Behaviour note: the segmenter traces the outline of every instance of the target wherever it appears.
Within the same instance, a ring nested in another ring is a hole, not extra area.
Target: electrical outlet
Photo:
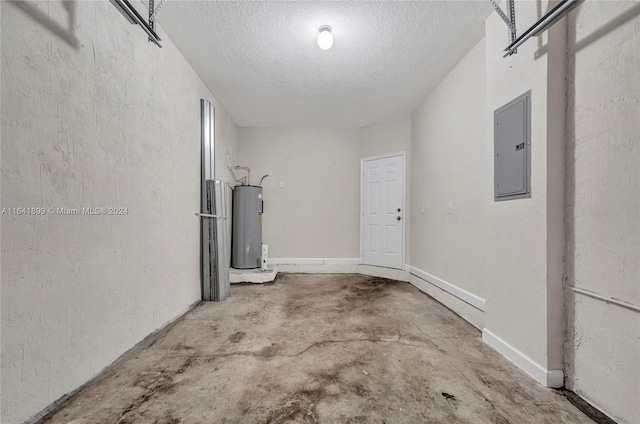
[[[282,181],[279,182],[279,187],[282,188],[284,187],[284,182]]]

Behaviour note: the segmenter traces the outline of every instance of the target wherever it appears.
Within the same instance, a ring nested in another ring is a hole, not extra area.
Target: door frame
[[[402,232],[403,240],[401,252],[401,270],[405,270],[406,266],[405,253],[406,255],[406,218],[407,214],[406,205],[407,176],[406,157],[406,151],[398,151],[398,152],[361,158],[360,165],[360,259],[360,265],[378,266],[381,267],[383,266],[376,265],[364,264],[364,166],[365,162],[374,160],[385,159],[400,156],[402,160],[403,170],[402,177],[403,181],[402,200],[403,219],[402,220]],[[396,268],[388,268],[392,270]]]

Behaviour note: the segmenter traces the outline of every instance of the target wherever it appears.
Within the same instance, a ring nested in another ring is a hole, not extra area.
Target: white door
[[[361,227],[362,251],[362,259],[364,264],[403,269],[404,256],[403,252],[404,242],[404,166],[405,158],[403,153],[382,157],[363,159],[362,164],[362,223]]]

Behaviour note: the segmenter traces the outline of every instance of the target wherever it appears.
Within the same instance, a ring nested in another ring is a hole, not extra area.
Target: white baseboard
[[[471,305],[483,312],[485,311],[485,300],[474,294],[441,279],[415,267],[407,265],[406,268],[409,273],[437,287]]]
[[[481,331],[485,325],[485,313],[473,306],[461,300],[457,297],[422,279],[410,273],[409,278],[409,283],[426,294],[432,297],[437,301],[442,304],[467,321]]]
[[[359,258],[267,258],[267,264],[271,267],[277,267],[278,272],[305,273],[354,273],[409,282],[409,274],[406,270],[388,268],[361,264]]]
[[[278,272],[305,273],[357,273],[358,267],[360,262],[360,258],[268,258],[266,263],[270,266],[277,266]]]
[[[267,261],[268,265],[338,265],[353,264],[357,265],[361,262],[359,258],[268,258]]]
[[[526,373],[542,384],[548,387],[555,388],[563,387],[564,383],[564,375],[562,370],[547,370],[529,357],[487,329],[482,330],[482,340],[512,362]]]

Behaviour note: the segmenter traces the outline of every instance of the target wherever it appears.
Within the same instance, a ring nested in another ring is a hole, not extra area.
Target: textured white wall
[[[502,51],[507,41],[504,22],[493,13],[486,22],[486,39],[477,45],[437,87],[413,114],[412,153],[412,210],[411,265],[487,300],[484,327],[508,344],[512,353],[524,356],[544,370],[561,370],[564,321],[562,287],[564,236],[563,224],[564,184],[564,95],[565,35],[563,23],[558,24],[541,39],[528,42],[512,57],[503,60]],[[528,90],[532,90],[532,198],[493,202],[493,111]],[[518,26],[525,29],[548,9],[548,3],[523,2],[517,9]],[[454,302],[450,305],[475,323],[482,319]]]
[[[360,157],[362,158],[403,151],[409,154],[411,143],[411,116],[408,115],[360,128]]]
[[[546,366],[546,257],[545,253],[546,205],[545,189],[546,185],[545,168],[546,152],[546,56],[537,62],[532,60],[537,46],[535,39],[520,48],[518,54],[508,59],[502,59],[502,51],[507,41],[504,22],[495,14],[488,18],[486,27],[487,47],[487,112],[484,123],[490,128],[488,134],[489,142],[493,144],[493,111],[527,91],[532,90],[531,198],[495,203],[491,211],[490,232],[488,239],[491,250],[487,263],[492,284],[487,285],[487,302],[486,327],[543,366]],[[518,19],[526,13],[526,21],[530,24],[536,21],[534,4],[518,8]],[[519,27],[528,27],[525,23]]]
[[[569,20],[568,66],[567,163],[568,284],[640,306],[640,6],[640,2],[608,2],[585,2]],[[575,307],[575,315],[569,321],[570,331],[567,346],[567,385],[622,423],[639,423],[640,417],[640,313],[577,294],[569,297],[567,306],[570,311]]]
[[[128,207],[127,216],[2,216],[2,423],[19,423],[91,378],[141,339],[180,314],[200,298],[199,269],[199,223],[194,214],[199,208],[200,148],[200,97],[216,100],[162,31],[163,49],[153,46],[138,26],[131,26],[109,2],[2,2],[2,71],[1,92],[2,114],[2,207]],[[227,145],[228,120],[223,108],[217,107],[217,136],[225,140],[217,155],[224,157]]]
[[[505,59],[502,51],[507,42],[505,24],[497,14],[491,14],[486,23],[487,112],[488,139],[493,143],[493,111],[527,91],[532,91],[531,134],[531,198],[497,202],[492,205],[490,231],[488,240],[491,251],[488,262],[490,284],[486,286],[487,303],[486,328],[523,353],[544,369],[562,369],[562,344],[560,335],[562,330],[561,303],[551,306],[548,300],[549,291],[561,293],[562,259],[563,242],[549,243],[549,233],[562,224],[562,189],[565,176],[557,171],[564,157],[551,154],[547,145],[558,148],[550,142],[563,143],[562,138],[558,139],[556,122],[547,119],[555,110],[564,111],[564,90],[549,91],[556,82],[554,74],[552,83],[547,78],[552,69],[562,75],[563,67],[556,64],[556,51],[563,43],[562,23],[539,38],[533,38],[518,49],[517,54]],[[517,10],[517,27],[529,28],[550,6],[548,1],[520,3]],[[552,55],[541,46],[548,45],[549,36],[557,38],[562,37],[551,42]]]
[[[359,258],[359,129],[269,128],[246,128],[240,127],[238,141],[239,155],[238,164],[252,168],[252,184],[258,184],[262,175],[270,174],[263,182],[265,209],[263,220],[263,242],[269,244],[269,256],[273,258]],[[284,183],[284,188],[279,187],[280,180]]]
[[[485,297],[485,287],[488,275],[487,262],[491,252],[489,244],[489,210],[493,203],[493,147],[487,136],[486,115],[485,42],[483,38],[467,55],[442,81],[413,114],[413,134],[411,152],[412,211],[411,265],[481,297]]]

